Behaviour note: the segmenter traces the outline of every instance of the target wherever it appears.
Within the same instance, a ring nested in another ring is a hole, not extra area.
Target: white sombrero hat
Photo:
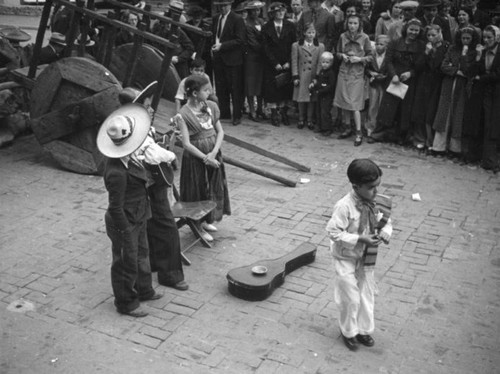
[[[128,155],[134,152],[142,145],[146,138],[150,129],[151,122],[151,118],[147,110],[142,105],[130,103],[121,107],[110,114],[103,123],[99,130],[97,138],[97,146],[100,152],[104,155],[111,158],[120,158]]]

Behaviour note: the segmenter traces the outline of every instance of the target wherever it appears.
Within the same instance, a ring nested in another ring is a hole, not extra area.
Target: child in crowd
[[[358,147],[362,143],[361,120],[361,116],[360,112],[364,109],[365,101],[367,97],[365,93],[365,75],[364,77],[365,64],[369,63],[372,59],[372,47],[368,36],[363,32],[361,15],[354,14],[347,17],[347,25],[348,31],[342,33],[337,48],[337,57],[342,60],[339,71],[334,101],[334,105],[351,113],[356,127],[356,134],[354,145]],[[352,133],[350,126],[347,130],[338,137],[341,139],[349,137]]]
[[[374,331],[374,298],[376,291],[376,285],[374,277],[374,267],[376,259],[378,246],[381,242],[388,243],[392,233],[392,227],[389,216],[390,212],[379,208],[374,204],[381,196],[377,195],[377,187],[381,184],[382,170],[371,159],[354,159],[347,169],[347,176],[354,189],[334,205],[332,216],[327,225],[330,241],[330,250],[333,256],[336,275],[334,286],[334,295],[335,301],[339,308],[339,322],[343,343],[351,350],[358,350],[358,342],[366,346],[374,346],[374,339],[370,336]]]
[[[203,76],[209,80],[210,90],[210,94],[208,99],[218,104],[218,100],[214,92],[214,90],[210,82],[209,77],[205,72],[205,68],[206,64],[204,60],[200,58],[197,58],[191,62],[190,71],[191,76],[196,75]],[[176,95],[175,94],[176,112],[178,113],[183,105],[187,102],[187,98],[185,92],[185,84],[187,77],[180,82]]]
[[[387,74],[387,65],[385,61],[386,52],[389,39],[387,35],[378,35],[375,40],[375,54],[373,59],[367,66],[366,72],[368,73],[370,86],[369,91],[369,104],[368,115],[365,124],[367,135],[370,136],[376,124],[376,120],[383,94],[389,84],[389,80]]]
[[[298,128],[302,129],[307,118],[307,127],[311,130],[315,129],[313,121],[314,117],[315,101],[315,96],[312,96],[310,90],[313,84],[312,81],[319,71],[320,66],[319,61],[320,57],[324,50],[324,45],[316,40],[316,31],[312,22],[306,29],[303,36],[299,41],[292,44],[292,57],[291,61],[292,77],[294,85],[293,98],[298,104],[299,115]]]
[[[322,135],[327,136],[331,135],[333,131],[332,114],[333,99],[335,90],[337,76],[333,68],[334,56],[332,53],[327,51],[322,53],[320,60],[320,65],[321,69],[317,76],[313,81],[313,91],[317,98],[316,105],[316,111],[317,125]]]

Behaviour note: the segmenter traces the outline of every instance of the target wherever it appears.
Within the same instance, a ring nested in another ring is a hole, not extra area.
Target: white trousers
[[[334,298],[340,313],[339,320],[340,330],[345,337],[351,338],[359,334],[367,335],[373,333],[374,329],[374,298],[376,290],[373,270],[366,271],[362,265],[360,260],[342,260],[334,259],[334,264],[336,275],[334,286]]]

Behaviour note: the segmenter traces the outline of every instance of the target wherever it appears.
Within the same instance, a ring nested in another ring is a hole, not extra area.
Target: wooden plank
[[[50,111],[53,101],[53,100],[59,89],[61,79],[61,75],[57,64],[52,64],[47,66],[39,76],[38,75],[37,82],[31,91],[30,108],[30,117],[36,118]]]
[[[45,148],[64,169],[83,174],[94,174],[98,171],[92,154],[73,145],[59,140],[56,140],[44,145],[44,150]]]
[[[229,135],[225,134],[224,136],[224,140],[230,143],[264,156],[274,160],[285,164],[293,167],[301,171],[310,172],[311,170],[310,168],[304,165],[300,164],[285,157],[272,152],[266,150],[247,142],[241,140]]]
[[[46,0],[42,13],[39,26],[37,33],[33,54],[30,64],[29,70],[27,76],[30,79],[35,79],[36,73],[39,57],[43,42],[51,11],[53,0]]]
[[[238,167],[251,172],[262,176],[276,181],[290,187],[295,187],[297,183],[293,181],[278,175],[256,167],[252,165],[247,164],[243,162],[224,155],[223,158],[224,163]]]
[[[103,117],[110,113],[119,106],[118,98],[118,87],[114,86],[108,89],[58,110],[46,114],[38,118],[32,118],[32,129],[38,141],[42,145],[65,136],[77,133],[91,127],[98,127]],[[105,106],[105,113],[99,113],[98,110],[102,110]],[[98,104],[97,108],[95,104]]]

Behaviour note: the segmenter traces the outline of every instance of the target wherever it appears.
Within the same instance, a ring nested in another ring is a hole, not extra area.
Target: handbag
[[[282,72],[275,76],[275,82],[277,87],[280,88],[290,83],[291,81],[291,73],[288,71],[284,71],[286,72]]]

